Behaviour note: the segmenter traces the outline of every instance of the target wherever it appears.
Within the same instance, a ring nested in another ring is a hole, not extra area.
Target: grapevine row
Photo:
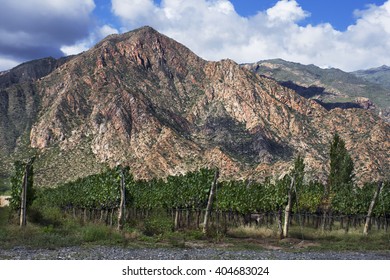
[[[124,173],[126,185],[126,205],[135,209],[191,209],[196,210],[205,209],[214,174],[214,170],[202,169],[196,172],[190,172],[184,175],[170,176],[165,179],[141,180],[135,180],[127,168]],[[59,207],[63,209],[75,208],[80,209],[95,209],[106,210],[119,208],[120,198],[120,168],[113,168],[99,174],[93,175],[64,184],[55,188],[40,190],[36,202],[42,205]],[[223,181],[218,183],[214,208],[223,211],[230,211],[241,214],[275,212],[284,208],[287,202],[288,188],[291,182],[291,176],[286,175],[283,179],[273,181],[269,179],[262,183],[243,181]],[[330,204],[333,213],[345,215],[366,215],[377,184],[372,183],[360,188],[351,184],[340,187],[332,191]],[[295,201],[293,207],[293,213],[320,213],[324,204],[324,185],[316,181],[298,184],[294,190]],[[377,216],[390,214],[390,185],[388,181],[379,196],[373,214]]]

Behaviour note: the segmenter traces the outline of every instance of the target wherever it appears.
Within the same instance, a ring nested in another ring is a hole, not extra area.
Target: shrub
[[[148,236],[161,235],[165,233],[167,233],[172,232],[173,226],[173,222],[171,219],[164,217],[153,216],[148,218],[144,221],[144,226],[143,233]]]
[[[110,238],[111,234],[111,230],[107,226],[99,225],[86,225],[86,226],[82,228],[82,239],[86,242],[94,242],[111,239]]]

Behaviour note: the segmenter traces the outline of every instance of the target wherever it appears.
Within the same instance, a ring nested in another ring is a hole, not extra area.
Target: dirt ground
[[[0,196],[0,207],[4,207],[9,205],[8,197],[9,198],[11,197],[9,196]]]

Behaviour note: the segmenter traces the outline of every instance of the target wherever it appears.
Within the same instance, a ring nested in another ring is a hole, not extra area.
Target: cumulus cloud
[[[272,7],[249,17],[243,17],[236,12],[232,3],[228,0],[111,0],[111,13],[120,20],[121,26],[118,30],[110,25],[99,26],[92,14],[95,7],[94,0],[26,0],[22,1],[2,0],[0,12],[0,70],[4,70],[23,61],[48,56],[58,56],[74,54],[84,51],[109,34],[128,31],[144,25],[148,25],[186,45],[201,57],[210,60],[219,60],[225,58],[230,58],[240,63],[253,62],[264,59],[277,58],[309,64],[336,67],[348,71],[378,66],[384,64],[390,65],[390,57],[388,53],[390,46],[390,0],[379,6],[371,5],[363,10],[355,11],[356,21],[344,31],[338,31],[329,23],[317,25],[302,25],[303,20],[310,17],[310,13],[301,7],[298,0],[280,0]]]
[[[0,72],[1,72],[5,70],[11,69],[12,68],[18,64],[22,62],[18,61],[13,60],[15,59],[9,59],[5,57],[0,57],[0,67],[1,65]]]
[[[70,45],[65,45],[61,47],[61,51],[66,55],[71,55],[78,54],[89,49],[92,45],[101,40],[107,36],[113,34],[118,34],[119,32],[117,29],[112,27],[108,25],[103,25],[103,26],[96,29],[95,31],[91,32],[87,38],[78,41],[74,44]]]
[[[12,62],[16,63],[27,60],[50,56],[58,57],[63,55],[60,49],[62,45],[72,44],[76,41],[88,36],[92,25],[91,13],[95,7],[94,0],[28,0],[19,1],[11,0],[2,0],[0,12],[0,56],[1,60],[0,69],[6,69]],[[7,59],[7,65],[1,62]]]
[[[207,59],[214,60],[225,58],[231,58],[239,62],[253,62],[258,60],[278,57],[284,59],[308,64],[312,63],[320,66],[327,65],[349,71],[364,68],[372,67],[384,64],[390,64],[390,58],[388,51],[390,44],[390,0],[380,6],[372,5],[361,11],[355,11],[356,22],[343,32],[338,31],[328,24],[300,26],[300,21],[310,16],[309,12],[305,11],[296,0],[280,0],[272,7],[265,11],[260,11],[253,17],[243,17],[237,14],[231,2],[227,0],[163,0],[158,4],[151,0],[112,0],[112,12],[121,19],[124,31],[144,25],[149,25],[186,45],[199,55]]]
[[[274,7],[268,9],[266,13],[270,21],[279,22],[295,22],[303,19],[310,15],[300,7],[296,1],[293,1],[283,0],[278,2],[277,2]]]
[[[153,0],[136,0],[128,1],[116,0],[112,0],[112,8],[114,13],[119,16],[127,19],[134,22],[134,23],[141,20],[145,20],[150,17],[153,12],[155,8]]]

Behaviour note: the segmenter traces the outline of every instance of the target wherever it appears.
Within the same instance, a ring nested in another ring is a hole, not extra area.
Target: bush
[[[151,217],[146,219],[144,223],[144,226],[143,233],[148,236],[162,235],[166,233],[172,232],[174,225],[172,220],[168,218],[164,217],[153,216]]]
[[[64,216],[60,209],[56,207],[40,207],[34,204],[31,208],[27,213],[29,222],[30,222],[44,226],[49,226],[57,227],[61,226],[64,219]]]
[[[106,226],[100,225],[86,225],[86,226],[82,228],[82,239],[86,242],[95,242],[110,239],[111,235],[111,229]]]
[[[168,238],[170,245],[177,248],[184,248],[186,247],[185,242],[186,240],[185,235],[177,234],[175,235],[170,235]]]

